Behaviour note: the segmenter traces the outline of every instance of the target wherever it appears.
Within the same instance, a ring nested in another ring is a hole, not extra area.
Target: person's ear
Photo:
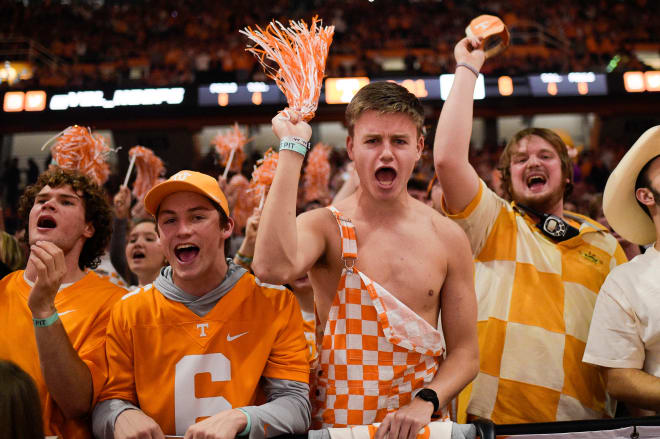
[[[424,149],[424,137],[423,135],[419,135],[417,142],[417,159],[418,161],[421,157]]]
[[[654,195],[650,189],[643,187],[637,189],[635,193],[637,200],[646,206],[653,206],[655,203]]]
[[[88,239],[92,237],[95,233],[95,229],[92,223],[93,222],[87,222],[84,227],[82,235],[86,238]]]
[[[222,236],[224,240],[229,239],[231,236],[233,231],[234,225],[234,220],[230,217],[228,217],[225,226],[221,228],[222,232]]]
[[[346,147],[349,158],[353,161],[354,161],[353,152],[353,145],[354,147],[353,141],[353,137],[349,135],[346,140]]]

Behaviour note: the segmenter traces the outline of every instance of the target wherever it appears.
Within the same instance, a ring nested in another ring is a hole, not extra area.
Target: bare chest
[[[441,300],[441,293],[447,270],[447,259],[446,250],[433,232],[419,227],[413,230],[383,230],[366,226],[361,227],[359,222],[356,226],[358,256],[354,266],[361,272],[386,290],[434,327],[437,323]],[[320,319],[324,322],[335,295],[341,271],[345,267],[341,257],[341,251],[337,242],[336,256],[327,271],[317,272],[317,276],[312,276],[313,285],[323,278],[321,285],[315,285],[316,305]]]

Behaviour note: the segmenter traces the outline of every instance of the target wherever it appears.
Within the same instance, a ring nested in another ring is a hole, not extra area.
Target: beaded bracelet
[[[464,62],[461,62],[457,63],[456,67],[465,67],[474,73],[477,78],[479,77],[479,71],[474,67]]]

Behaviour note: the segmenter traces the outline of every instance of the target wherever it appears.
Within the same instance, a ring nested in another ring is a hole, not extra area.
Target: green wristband
[[[53,314],[45,319],[37,319],[33,318],[33,321],[34,327],[46,327],[50,326],[58,320],[60,318],[56,310]]]
[[[242,263],[249,265],[252,263],[253,259],[254,258],[250,257],[244,255],[237,251],[236,256]]]
[[[247,423],[245,428],[242,432],[237,435],[239,436],[246,436],[250,433],[251,427],[251,418],[248,412],[242,408],[237,408],[237,410],[238,410],[245,414],[247,418]]]
[[[291,150],[296,152],[304,157],[305,156],[307,152],[307,148],[302,144],[295,142],[282,140],[280,143],[279,151],[286,150]]]

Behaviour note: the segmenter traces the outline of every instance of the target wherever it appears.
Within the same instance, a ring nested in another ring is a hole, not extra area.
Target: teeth
[[[176,246],[175,250],[179,250],[193,248],[197,248],[197,246],[190,244],[183,244]]]

